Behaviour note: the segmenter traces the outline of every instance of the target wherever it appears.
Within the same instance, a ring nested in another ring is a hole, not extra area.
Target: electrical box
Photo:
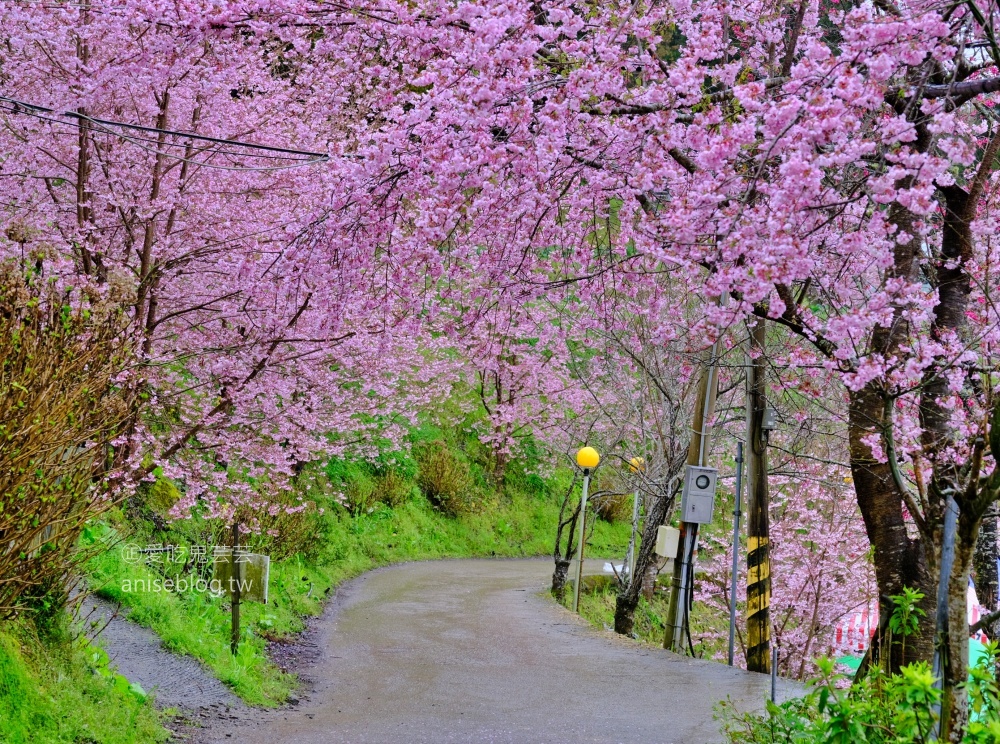
[[[678,553],[680,533],[679,529],[668,526],[662,525],[658,527],[655,552],[660,556],[666,558],[675,559]]]
[[[772,408],[766,408],[762,417],[761,429],[765,431],[772,431],[778,428],[777,411]]]
[[[686,473],[682,494],[681,509],[681,519],[686,522],[704,524],[712,522],[718,473],[717,469],[697,466],[688,466]]]

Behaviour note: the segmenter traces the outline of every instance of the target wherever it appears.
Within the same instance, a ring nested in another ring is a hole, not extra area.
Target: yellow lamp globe
[[[576,461],[581,468],[590,469],[596,468],[599,463],[600,459],[599,453],[592,447],[587,446],[582,448],[577,452]]]
[[[643,458],[639,457],[633,457],[630,461],[630,470],[632,473],[641,472],[645,471],[645,463]]]

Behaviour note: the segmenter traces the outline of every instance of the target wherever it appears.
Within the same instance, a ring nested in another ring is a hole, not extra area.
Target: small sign
[[[260,554],[237,551],[237,564],[232,561],[232,548],[220,548],[216,554],[213,567],[212,589],[222,595],[232,597],[238,586],[240,601],[252,601],[266,604],[268,597],[269,573],[269,556]]]

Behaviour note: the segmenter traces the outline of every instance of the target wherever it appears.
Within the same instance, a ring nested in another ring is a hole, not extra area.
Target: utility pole
[[[680,529],[680,554],[674,561],[674,569],[667,614],[669,620],[664,639],[664,648],[678,653],[683,649],[683,631],[686,624],[687,608],[687,587],[689,568],[697,543],[698,524],[681,521]],[[710,434],[708,423],[714,415],[718,385],[716,365],[720,345],[718,339],[712,346],[709,359],[701,379],[694,413],[693,432],[687,460],[688,465],[705,466],[710,446]]]
[[[744,447],[743,442],[737,442],[736,469],[736,479],[735,490],[732,553],[732,566],[730,584],[730,614],[728,648],[728,666],[734,666],[735,635],[737,607],[736,609],[740,543],[739,539],[742,502],[742,479],[744,459]]]
[[[771,664],[769,610],[771,589],[769,545],[769,496],[767,474],[767,430],[764,419],[767,408],[764,358],[765,326],[763,320],[751,318],[748,323],[747,388],[746,402],[747,416],[747,439],[746,456],[748,481],[747,494],[747,667],[750,671],[769,673]]]

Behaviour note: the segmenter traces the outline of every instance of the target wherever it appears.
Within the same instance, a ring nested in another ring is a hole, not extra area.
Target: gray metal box
[[[682,494],[681,511],[681,518],[683,522],[704,524],[711,523],[713,514],[718,472],[715,468],[688,466],[686,472]]]
[[[761,429],[765,431],[772,431],[778,428],[777,410],[771,408],[765,409],[762,419]]]

